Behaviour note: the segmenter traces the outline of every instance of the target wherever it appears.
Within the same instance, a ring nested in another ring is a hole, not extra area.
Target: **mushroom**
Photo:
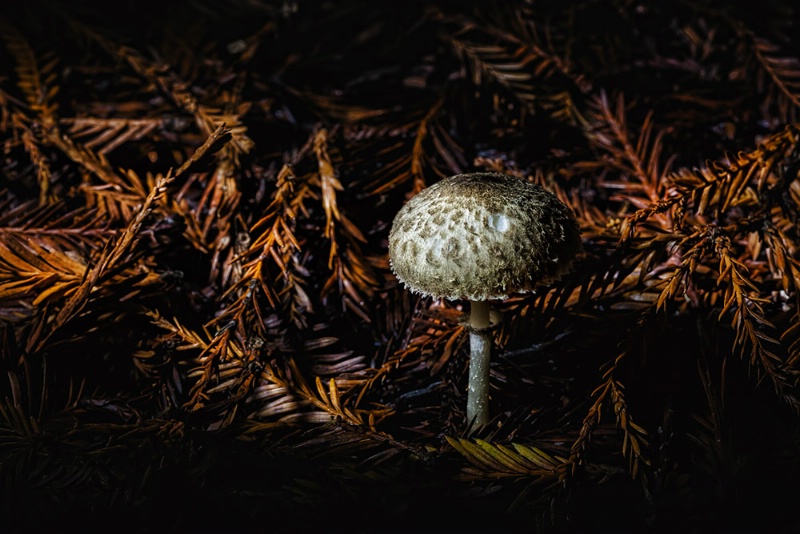
[[[470,301],[470,311],[467,326],[470,338],[469,382],[467,402],[467,421],[473,431],[489,423],[489,370],[492,339],[490,335],[490,300],[505,299],[514,294],[533,291],[537,286],[556,280],[569,270],[574,257],[581,249],[580,230],[570,209],[552,193],[537,185],[520,178],[498,173],[470,173],[449,177],[423,190],[406,203],[395,216],[389,236],[389,257],[393,274],[414,293],[439,298]]]

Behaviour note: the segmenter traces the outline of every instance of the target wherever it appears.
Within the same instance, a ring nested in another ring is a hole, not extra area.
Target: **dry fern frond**
[[[96,212],[83,208],[67,210],[64,201],[38,206],[32,201],[16,204],[8,191],[3,191],[0,203],[0,234],[14,234],[24,240],[45,239],[53,243],[57,243],[57,247],[85,254],[97,249],[98,245],[113,234],[115,230],[97,216]]]
[[[385,147],[380,147],[379,155],[391,163],[382,163],[380,170],[376,173],[371,181],[365,185],[365,190],[372,195],[380,195],[395,189],[409,181],[413,182],[410,195],[415,194],[425,187],[428,182],[425,177],[425,169],[431,165],[429,154],[425,144],[432,134],[431,129],[440,128],[434,121],[444,101],[440,97],[418,122],[400,125],[398,129],[405,132],[414,131],[413,142],[410,147],[404,139],[397,140]],[[453,158],[442,143],[438,142],[436,147],[444,151],[447,158],[452,160]],[[375,145],[367,145],[362,151]],[[389,158],[391,153],[398,156]]]
[[[237,337],[233,328],[224,328],[212,337],[208,334],[199,335],[160,319],[159,324],[185,339],[191,347],[203,350],[194,360],[196,366],[187,374],[194,382],[185,406],[195,412],[207,413],[206,417],[212,417],[212,427],[228,426],[236,415],[239,405],[237,401],[244,400],[253,417],[278,420],[283,423],[324,422],[337,418],[354,425],[373,425],[391,411],[361,410],[342,404],[338,379],[330,379],[326,386],[319,375],[315,380],[315,387],[309,386],[293,357],[289,356],[283,363],[273,360],[269,361],[246,348],[241,339]],[[325,347],[329,342],[319,339],[305,343],[310,351]],[[362,367],[349,365],[351,370]],[[221,393],[228,393],[219,400]]]
[[[599,169],[586,168],[604,174],[598,185],[617,192],[610,199],[630,202],[635,209],[656,201],[663,195],[671,164],[671,158],[662,162],[662,142],[667,130],[661,128],[654,134],[653,114],[649,113],[645,118],[637,135],[628,131],[625,100],[622,94],[618,96],[615,110],[604,91],[590,103],[591,120],[583,123],[589,143],[602,153]],[[669,228],[668,221],[664,221],[662,227]],[[576,169],[584,169],[585,165],[577,165]],[[622,208],[616,213],[625,213]],[[612,174],[609,178],[605,177],[606,173]]]
[[[82,141],[85,147],[92,150],[96,150],[99,155],[106,156],[111,152],[125,143],[138,141],[148,136],[159,129],[164,129],[164,120],[160,118],[132,119],[88,117],[70,118],[60,118],[60,124],[69,126],[67,133],[74,138]]]
[[[69,23],[79,31],[97,43],[113,57],[123,59],[139,75],[157,87],[181,109],[193,115],[200,132],[207,137],[224,124],[230,131],[231,143],[235,157],[248,152],[254,144],[247,134],[247,128],[239,121],[249,108],[249,104],[229,105],[229,102],[222,102],[222,106],[202,104],[188,88],[189,84],[183,80],[163,62],[149,61],[133,48],[112,42],[91,28],[70,18]]]
[[[328,95],[316,94],[306,90],[302,90],[289,86],[283,86],[287,91],[307,101],[315,112],[321,117],[338,121],[350,126],[362,124],[371,119],[381,118],[393,111],[381,108],[368,108],[353,102],[346,101],[339,97]],[[396,112],[400,110],[393,110]]]
[[[337,192],[345,190],[336,175],[328,148],[328,132],[324,129],[318,129],[313,138],[313,148],[318,164],[318,171],[312,178],[312,183],[321,189],[321,199],[325,215],[324,235],[330,242],[330,251],[328,257],[328,267],[333,272],[320,291],[324,299],[336,291],[340,296],[343,310],[350,310],[368,322],[367,302],[380,285],[376,274],[370,261],[363,255],[360,244],[367,242],[361,231],[348,217],[341,213],[338,206]]]
[[[715,238],[715,250],[720,260],[718,285],[726,284],[719,319],[723,318],[732,312],[731,326],[735,333],[734,343],[743,358],[759,370],[759,375],[768,378],[773,384],[775,391],[796,411],[800,411],[800,401],[792,392],[800,375],[800,369],[787,368],[775,325],[767,319],[764,306],[770,300],[759,296],[759,287],[749,278],[747,270],[743,263],[737,260],[729,236],[722,234]]]
[[[592,87],[584,74],[575,72],[575,65],[570,62],[565,52],[558,53],[554,48],[552,38],[554,34],[551,27],[540,23],[535,11],[526,6],[522,9],[514,9],[507,13],[488,13],[489,17],[494,20],[494,24],[488,25],[486,32],[504,41],[520,45],[526,49],[528,60],[533,69],[533,73],[541,80],[547,80],[558,77],[570,81],[580,93],[587,94],[591,91]],[[507,26],[508,30],[500,30]]]
[[[573,473],[585,459],[586,454],[590,447],[591,435],[594,428],[601,422],[605,405],[612,410],[615,416],[617,428],[623,433],[621,454],[628,460],[629,472],[633,478],[646,477],[646,473],[641,472],[642,466],[649,466],[648,452],[650,448],[648,434],[645,429],[634,422],[628,411],[623,384],[614,376],[625,357],[624,352],[614,359],[609,365],[603,376],[604,382],[592,392],[593,402],[584,419],[578,436],[571,448],[571,454],[568,462]]]
[[[241,292],[241,288],[256,282],[272,308],[286,312],[290,322],[301,328],[305,326],[305,314],[315,309],[303,286],[306,271],[301,262],[300,255],[302,251],[300,242],[295,234],[297,218],[308,217],[304,203],[309,195],[309,187],[307,183],[298,184],[291,166],[284,165],[278,174],[272,201],[265,211],[265,215],[253,225],[248,249],[241,254],[242,274],[222,298],[238,292],[237,302],[229,307],[221,318],[238,316],[245,299],[254,298]],[[257,312],[259,317],[264,317],[264,312]]]
[[[792,186],[782,177],[781,166],[792,153],[797,150],[798,136],[797,129],[790,125],[783,130],[764,139],[755,150],[728,156],[728,160],[723,162],[711,162],[704,168],[696,170],[680,169],[669,177],[671,189],[664,197],[648,206],[638,210],[624,222],[623,239],[630,237],[635,226],[655,215],[670,210],[676,210],[675,222],[684,222],[684,216],[687,212],[700,217],[708,214],[719,221],[731,207],[752,205],[758,195]]]
[[[797,133],[792,126],[762,141],[757,149],[732,156],[725,162],[713,162],[694,173],[683,169],[669,178],[673,185],[665,198],[639,210],[627,220],[622,240],[629,240],[635,225],[657,213],[669,211],[680,225],[681,237],[661,233],[661,239],[649,231],[638,234],[636,247],[661,248],[660,258],[666,257],[665,252],[676,256],[678,264],[671,268],[673,273],[662,278],[663,288],[655,304],[660,308],[679,297],[688,296],[696,307],[702,301],[711,306],[719,306],[719,320],[731,315],[731,328],[735,334],[734,345],[759,375],[769,379],[780,396],[797,410],[797,400],[793,391],[798,371],[786,365],[787,357],[764,307],[771,302],[770,285],[793,290],[796,279],[796,265],[787,255],[787,246],[791,239],[775,231],[775,224],[784,209],[779,192],[792,188],[795,178],[785,172],[787,161],[797,150]],[[698,290],[703,278],[708,278],[721,290]],[[765,267],[779,275],[777,283],[764,279]],[[708,216],[719,223],[709,225]],[[738,243],[751,243],[742,248]]]
[[[6,300],[31,299],[31,303],[36,305],[60,298],[71,293],[79,286],[87,267],[85,260],[71,250],[63,250],[54,243],[43,239],[31,239],[15,233],[6,232],[0,245],[2,255],[0,271],[0,299]]]
[[[102,154],[96,154],[89,148],[76,142],[60,130],[56,114],[57,106],[50,103],[57,92],[57,86],[53,85],[55,79],[53,74],[42,74],[51,70],[54,64],[51,62],[40,69],[34,54],[24,37],[11,27],[4,34],[9,41],[9,48],[17,61],[19,78],[18,83],[26,97],[27,103],[31,111],[35,113],[43,128],[42,141],[55,146],[75,162],[83,166],[86,170],[102,180],[106,184],[122,187],[126,184]],[[43,195],[48,190],[44,188]]]
[[[481,439],[469,440],[461,438],[456,439],[446,435],[447,442],[473,465],[474,469],[467,468],[463,470],[463,475],[471,479],[495,479],[510,478],[527,480],[532,478],[537,482],[556,482],[567,465],[567,459],[555,457],[536,447],[513,443],[511,448],[499,443],[492,443]]]
[[[760,107],[762,116],[775,126],[797,121],[800,105],[800,58],[786,55],[778,45],[768,39],[758,36],[740,24],[735,23],[741,42],[740,55],[749,59],[742,66],[731,73],[731,79],[738,80],[755,79],[757,92],[762,99]],[[757,71],[754,75],[747,70]]]
[[[445,36],[446,40],[465,67],[475,85],[491,89],[491,84],[497,84],[515,97],[521,109],[530,114],[544,112],[554,118],[565,122],[574,123],[580,115],[571,95],[568,90],[544,90],[540,87],[557,71],[560,63],[553,55],[547,54],[540,47],[503,32],[496,30],[490,36],[496,38],[500,36],[502,43],[491,42],[477,24],[471,21],[460,20],[452,34]]]
[[[11,113],[11,122],[15,130],[20,133],[21,142],[31,161],[36,169],[37,182],[39,186],[39,203],[44,204],[55,201],[55,197],[51,189],[52,174],[51,165],[47,156],[41,149],[41,139],[34,132],[31,127],[25,119],[24,115],[17,113]]]
[[[398,340],[400,344],[396,352],[389,356],[383,366],[385,370],[402,366],[413,366],[417,364],[417,357],[426,360],[431,356],[438,358],[430,362],[431,374],[436,373],[444,367],[464,340],[459,340],[465,331],[460,322],[463,314],[460,310],[443,306],[437,306],[429,308],[420,308],[410,322],[409,326],[401,330],[402,338]]]
[[[53,56],[42,65],[26,38],[13,26],[3,18],[0,25],[7,49],[16,60],[17,85],[22,92],[31,112],[35,114],[46,130],[56,125],[58,105],[53,101],[59,89],[56,83],[56,76],[53,71],[58,62],[57,57]]]
[[[176,177],[170,173],[165,176],[158,176],[152,188],[124,229],[106,242],[98,256],[80,267],[82,272],[73,282],[77,282],[76,286],[60,284],[51,287],[51,291],[43,294],[48,295],[53,294],[64,295],[66,300],[54,316],[45,320],[46,326],[39,336],[31,336],[27,343],[27,352],[35,352],[42,349],[51,335],[69,321],[78,315],[87,304],[95,287],[118,274],[120,270],[125,270],[122,260],[128,257],[139,238],[140,229],[160,199],[166,192],[168,184]],[[154,283],[160,280],[159,276],[142,265],[136,265],[132,270],[138,274],[133,279],[144,277],[140,284]],[[224,139],[227,133],[224,128],[219,128],[197,152],[203,153],[216,144],[220,139]],[[64,258],[68,257],[66,252],[60,264],[64,264]],[[181,174],[183,167],[176,172]]]

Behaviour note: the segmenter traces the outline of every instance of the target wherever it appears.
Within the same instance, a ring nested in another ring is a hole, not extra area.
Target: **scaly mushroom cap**
[[[537,285],[557,279],[568,270],[576,253],[581,249],[580,232],[571,210],[553,194],[539,186],[515,177],[497,173],[473,173],[453,176],[424,189],[405,204],[395,217],[389,236],[389,255],[393,272],[411,291],[428,296],[456,299],[482,300],[507,298],[511,294],[532,291]]]

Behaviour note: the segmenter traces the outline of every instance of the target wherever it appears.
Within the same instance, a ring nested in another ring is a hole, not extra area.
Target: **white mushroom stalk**
[[[498,173],[471,173],[447,178],[423,190],[403,206],[394,219],[389,238],[389,254],[393,273],[412,291],[429,297],[470,301],[470,363],[467,417],[475,430],[489,423],[490,358],[492,339],[489,330],[489,301],[504,299],[513,294],[532,291],[540,284],[555,280],[568,270],[581,245],[579,229],[571,211],[550,192],[523,179]]]
[[[468,424],[475,428],[481,428],[489,423],[489,411],[488,407],[490,380],[490,359],[492,343],[490,329],[490,307],[487,301],[472,301],[470,305],[469,326],[470,356],[468,391],[466,412]]]

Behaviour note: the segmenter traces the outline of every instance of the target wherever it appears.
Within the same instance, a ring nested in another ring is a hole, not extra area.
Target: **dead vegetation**
[[[77,519],[88,514],[138,524],[169,512],[165,530],[192,526],[302,528],[374,532],[429,514],[449,526],[487,524],[516,531],[629,526],[636,532],[757,521],[774,530],[790,520],[797,479],[800,354],[800,177],[800,49],[797,12],[786,2],[768,0],[740,7],[709,0],[656,4],[629,2],[388,2],[378,9],[368,2],[198,2],[125,5],[114,12],[101,2],[44,2],[0,12],[0,129],[3,155],[0,194],[0,468],[2,512],[12,523],[41,525],[44,511]],[[543,184],[575,210],[585,247],[570,276],[533,294],[499,303],[492,376],[493,424],[478,436],[465,438],[466,333],[456,304],[416,298],[400,287],[388,268],[386,237],[396,210],[417,191],[453,173],[487,170],[505,172]]]

